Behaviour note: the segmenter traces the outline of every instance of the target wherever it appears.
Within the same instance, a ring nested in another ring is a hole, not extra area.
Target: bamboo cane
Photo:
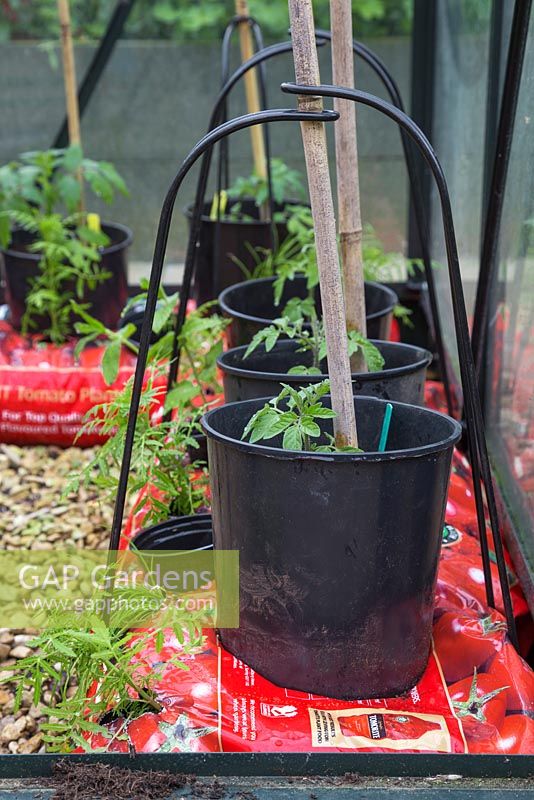
[[[366,336],[366,317],[362,244],[362,227],[360,201],[356,120],[355,104],[348,100],[336,98],[333,105],[341,116],[335,126],[335,138],[340,248],[344,282],[345,307],[347,330],[356,330]],[[330,8],[332,39],[332,68],[334,84],[354,89],[354,65],[351,0],[330,0]],[[358,372],[366,371],[366,363],[359,351],[351,357],[351,369]]]
[[[267,170],[263,126],[257,125],[250,128],[254,167],[257,175],[266,180],[267,176]],[[246,72],[244,77],[247,109],[248,113],[255,113],[261,110],[256,67]],[[242,63],[246,61],[253,56],[254,52],[251,29],[248,21],[243,21],[238,25]],[[235,0],[235,11],[238,16],[249,17],[248,0]],[[269,218],[269,203],[263,203],[260,209],[260,217],[265,220]]]
[[[73,46],[72,37],[69,0],[57,0],[58,13],[61,32],[62,56],[69,138],[70,145],[81,145],[80,122]],[[80,211],[84,211],[83,188],[83,178],[80,170],[77,175],[80,186]]]
[[[336,414],[334,421],[334,433],[337,446],[357,446],[357,434],[350,369],[341,274],[336,237],[336,228],[324,124],[317,122],[302,122],[301,126],[314,227],[329,371],[331,385],[332,407]],[[321,84],[316,47],[312,4],[310,0],[288,0],[296,79],[298,83],[309,85]],[[299,110],[321,110],[323,106],[321,98],[298,96]]]

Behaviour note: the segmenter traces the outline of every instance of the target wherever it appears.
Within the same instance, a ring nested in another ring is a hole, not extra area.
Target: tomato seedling
[[[14,227],[30,233],[32,240],[27,251],[39,254],[39,274],[29,281],[25,312],[22,319],[22,330],[25,335],[39,327],[44,337],[57,344],[63,343],[73,332],[72,300],[81,301],[87,290],[91,290],[110,276],[101,267],[101,249],[109,243],[109,239],[103,232],[88,227],[86,215],[78,211],[81,194],[79,175],[96,196],[108,204],[113,201],[115,193],[127,194],[125,183],[110,162],[98,162],[84,157],[79,144],[67,148],[23,153],[19,160],[0,167],[0,246],[5,248],[10,244]],[[41,327],[43,319],[48,321]]]
[[[242,436],[243,441],[248,437],[251,443],[272,439],[281,435],[283,449],[321,453],[348,452],[362,452],[358,448],[348,447],[336,448],[333,436],[323,432],[316,420],[336,418],[335,412],[321,403],[320,399],[330,391],[330,382],[325,380],[316,384],[297,390],[285,384],[280,394],[271,400],[261,409],[255,413],[246,426]],[[321,443],[321,438],[328,440]],[[285,408],[279,407],[282,402]]]

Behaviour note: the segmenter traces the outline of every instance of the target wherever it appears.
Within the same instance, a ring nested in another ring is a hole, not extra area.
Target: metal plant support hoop
[[[449,377],[436,289],[429,246],[429,225],[421,199],[419,175],[410,139],[401,127],[401,138],[408,177],[414,201],[414,209],[430,305],[432,330],[439,359],[448,413],[454,417],[454,406]],[[288,41],[263,48],[258,23],[252,18],[248,18],[252,26],[258,50],[254,57],[245,62],[230,76],[229,71],[229,46],[232,33],[242,18],[236,16],[225,29],[222,46],[222,66],[223,84],[214,104],[208,131],[226,119],[227,99],[230,92],[249,69],[259,65],[260,93],[262,102],[266,107],[267,99],[263,66],[267,60],[292,51],[292,43]],[[353,40],[353,53],[367,64],[383,85],[393,105],[404,113],[405,107],[397,83],[384,63],[372,50],[362,43]],[[196,196],[191,223],[190,239],[185,262],[187,272],[189,258],[194,258],[199,234],[211,161],[209,156],[203,161],[198,179]],[[223,173],[228,186],[229,180],[228,148],[225,139],[220,142],[216,190],[219,197],[223,184]],[[270,141],[268,126],[264,126],[269,204],[272,219],[274,206],[270,162]],[[176,343],[173,355],[173,367],[168,387],[168,391],[176,379],[180,357],[179,349]],[[322,46],[331,41],[331,31],[316,30],[317,46]],[[215,254],[219,249],[219,227],[221,214],[219,202],[217,209],[215,240]],[[179,337],[183,321],[177,318],[175,330],[175,341]],[[274,231],[272,231],[272,239],[274,247]]]
[[[458,347],[468,442],[470,454],[487,601],[490,607],[496,607],[491,576],[489,549],[481,484],[481,479],[485,489],[505,614],[510,637],[517,650],[518,644],[505,560],[484,428],[483,417],[473,356],[470,343],[468,322],[460,271],[458,251],[449,193],[445,177],[438,159],[428,139],[411,118],[403,112],[375,96],[360,91],[325,85],[312,87],[289,83],[283,83],[281,89],[289,93],[343,98],[374,108],[387,116],[404,129],[418,148],[431,170],[438,190],[440,201],[453,306],[455,330]]]
[[[224,32],[221,45],[221,88],[225,86],[231,76],[230,69],[230,48],[232,36],[240,23],[246,22],[250,25],[255,42],[257,53],[264,49],[264,43],[260,25],[254,18],[236,15],[229,22]],[[219,198],[223,184],[228,186],[230,182],[228,139],[224,138],[219,145],[219,154],[217,170],[217,190]],[[267,124],[263,128],[266,161],[267,181],[269,199],[268,202],[272,219],[273,205],[272,178],[270,160],[270,138]],[[257,72],[257,76],[262,107],[266,109],[268,105],[266,83],[265,62],[260,62]],[[228,117],[227,98],[223,105],[220,122],[226,122]],[[220,220],[220,202],[217,207],[217,224]],[[216,250],[218,249],[216,238]]]
[[[406,114],[380,98],[364,92],[326,85],[312,87],[284,82],[282,89],[288,93],[344,98],[372,107],[396,122],[416,144],[432,171],[440,197],[454,314],[455,330],[458,343],[467,428],[487,598],[489,607],[495,606],[490,567],[489,552],[481,484],[481,477],[485,487],[504,607],[510,637],[516,649],[518,644],[502,543],[498,523],[494,492],[487,450],[473,358],[470,347],[468,326],[451,205],[446,181],[440,164],[427,138],[415,123]],[[204,136],[189,153],[171,184],[164,201],[160,215],[132,392],[127,430],[116,498],[110,541],[110,550],[118,549],[124,513],[128,479],[134,441],[136,424],[154,317],[175,200],[185,177],[199,157],[209,158],[216,143],[225,137],[250,126],[267,122],[315,120],[323,122],[337,120],[338,114],[332,111],[304,112],[287,109],[278,109],[245,115],[222,124]],[[180,311],[184,318],[193,272],[193,259],[186,266]]]

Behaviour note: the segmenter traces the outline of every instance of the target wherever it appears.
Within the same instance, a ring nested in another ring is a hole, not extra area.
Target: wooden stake
[[[302,122],[301,126],[314,227],[329,371],[331,385],[332,407],[337,415],[334,421],[334,431],[337,446],[357,446],[357,434],[350,369],[341,274],[336,237],[336,228],[324,124],[317,122]],[[312,6],[311,0],[288,0],[296,79],[299,84],[318,85],[320,81]],[[322,99],[318,97],[298,96],[299,110],[322,110]]]
[[[366,317],[362,244],[362,227],[360,201],[357,137],[355,105],[352,101],[334,98],[334,107],[341,115],[335,126],[335,141],[340,245],[343,274],[347,330],[356,330],[366,336]],[[334,84],[354,89],[354,66],[351,0],[330,0],[330,9],[332,36],[332,67]],[[351,356],[351,369],[358,372],[367,371],[365,361],[359,352]]]
[[[58,13],[61,32],[62,58],[68,125],[69,139],[70,145],[81,145],[80,123],[75,66],[69,4],[69,0],[57,0]],[[80,210],[83,211],[83,180],[80,170],[78,177],[81,189],[80,200]]]
[[[267,179],[267,170],[263,126],[255,125],[250,128],[254,167],[258,176]],[[256,67],[247,71],[244,77],[247,108],[248,113],[255,113],[261,110]],[[254,51],[251,28],[248,22],[244,21],[238,24],[242,63],[253,57]],[[248,0],[235,0],[235,9],[237,16],[249,17]],[[263,204],[260,210],[260,219],[269,219],[270,212],[268,204]]]

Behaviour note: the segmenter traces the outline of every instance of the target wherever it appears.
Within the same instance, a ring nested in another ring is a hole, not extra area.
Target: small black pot
[[[144,551],[160,550],[167,551],[190,551],[212,549],[213,543],[211,515],[207,513],[177,518],[172,518],[144,529],[135,535],[130,544],[139,550]]]
[[[312,366],[312,352],[299,352],[299,344],[290,340],[279,340],[273,349],[268,353],[262,345],[245,359],[246,346],[227,351],[218,358],[218,365],[223,373],[224,394],[226,403],[279,395],[282,383],[297,387],[317,383],[329,377],[324,363],[322,375],[305,375],[287,374],[288,370],[298,365]],[[417,405],[424,405],[424,389],[426,370],[432,359],[432,354],[426,350],[401,343],[373,341],[386,361],[382,371],[371,373],[354,373],[352,377],[354,394],[377,397]]]
[[[127,261],[127,250],[132,240],[132,232],[126,227],[117,223],[102,223],[102,230],[111,240],[109,245],[101,250],[102,257],[100,265],[103,270],[111,273],[111,277],[97,285],[94,290],[88,291],[79,302],[90,304],[89,313],[111,329],[115,329],[128,298]],[[22,320],[26,307],[26,298],[29,291],[29,280],[39,274],[40,254],[28,252],[27,248],[33,239],[31,234],[22,230],[18,230],[13,233],[12,242],[7,250],[0,250],[3,276],[5,286],[6,300],[10,309],[10,322],[15,329],[20,329]],[[48,322],[44,316],[39,322],[39,328],[47,327]]]
[[[282,450],[279,436],[267,445],[244,443],[241,438],[246,422],[265,403],[264,399],[224,405],[208,412],[202,421],[208,437],[215,550],[240,550],[240,628],[220,630],[222,643],[229,651],[279,686],[344,699],[396,696],[413,687],[426,668],[430,647],[435,585],[453,446],[462,434],[459,423],[444,415],[419,407],[394,403],[387,453],[376,452],[386,403],[376,398],[356,397],[355,406],[362,453],[317,454]],[[331,429],[330,421],[324,421],[323,430]]]
[[[248,344],[256,333],[281,315],[283,308],[290,299],[297,297],[304,299],[307,295],[306,280],[303,276],[286,282],[279,307],[274,305],[273,286],[275,279],[271,277],[243,282],[224,290],[219,297],[219,304],[223,312],[233,320],[227,329],[228,346],[233,347]],[[387,341],[390,332],[393,309],[397,302],[397,297],[393,291],[384,285],[372,282],[365,282],[365,298],[367,313],[367,337]],[[317,290],[317,305],[320,310],[319,295]]]
[[[219,239],[216,243],[217,221],[209,218],[211,203],[205,203],[201,224],[198,247],[196,251],[194,297],[199,305],[218,297],[222,290],[244,280],[246,276],[240,266],[233,260],[232,256],[236,257],[252,274],[256,263],[250,251],[259,248],[271,249],[273,244],[273,224],[269,221],[259,220],[259,211],[253,199],[240,201],[228,201],[228,210],[238,202],[240,202],[243,213],[252,218],[251,220],[232,220],[222,216],[219,225]],[[274,223],[274,246],[281,244],[287,236],[287,226],[285,222]],[[184,211],[190,225],[193,212],[193,205],[189,205]],[[280,211],[289,203],[295,203],[299,201],[288,201],[282,205],[275,205],[275,211]]]

